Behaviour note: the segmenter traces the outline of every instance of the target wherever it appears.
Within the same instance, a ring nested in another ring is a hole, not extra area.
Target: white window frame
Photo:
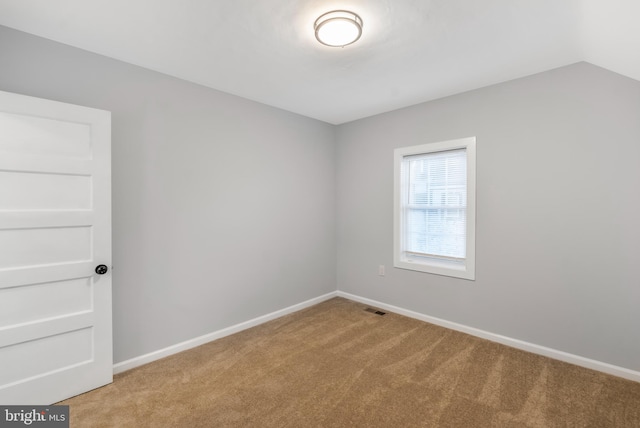
[[[394,267],[470,280],[475,280],[475,234],[476,212],[476,137],[459,139],[394,149]],[[404,157],[409,156],[447,151],[465,148],[467,161],[466,254],[465,258],[462,262],[450,263],[443,259],[416,258],[407,255],[404,249],[403,238],[403,219],[401,206],[402,185],[401,168]]]

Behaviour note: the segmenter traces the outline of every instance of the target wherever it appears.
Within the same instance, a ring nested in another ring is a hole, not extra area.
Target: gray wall
[[[337,129],[338,181],[338,289],[436,317],[635,370],[640,370],[640,275],[640,83],[585,63],[578,64],[342,125]],[[393,184],[393,148],[470,136],[477,136],[477,260],[476,282],[392,268]],[[387,276],[377,277],[379,263],[387,266]]]
[[[335,128],[329,125],[20,32],[0,27],[0,90],[35,96],[112,111],[114,361],[119,362],[242,322],[335,290]]]

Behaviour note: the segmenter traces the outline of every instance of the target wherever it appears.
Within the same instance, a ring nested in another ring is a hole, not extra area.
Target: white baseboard
[[[118,363],[113,366],[113,373],[117,374],[134,368],[201,345],[250,328],[298,311],[317,304],[337,296],[339,294],[335,291],[303,302],[232,326],[198,337],[143,355]]]
[[[640,382],[640,372],[591,359],[546,347],[519,340],[449,321],[433,317],[409,310],[380,302],[341,291],[337,291],[337,295],[344,298],[369,305],[374,307],[430,323],[502,344],[515,348],[565,362],[590,369],[638,382]]]

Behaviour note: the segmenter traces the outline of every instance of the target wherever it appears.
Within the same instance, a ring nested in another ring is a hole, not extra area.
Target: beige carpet
[[[118,375],[113,384],[65,401],[70,407],[71,427],[395,427],[640,427],[640,384],[528,353],[391,313],[381,316],[364,311],[365,305],[337,298],[268,323]]]

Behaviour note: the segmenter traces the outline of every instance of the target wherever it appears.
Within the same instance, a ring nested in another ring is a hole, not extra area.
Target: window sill
[[[425,261],[412,259],[394,260],[394,267],[402,269],[410,270],[458,278],[469,280],[475,280],[475,271],[470,266],[433,260]]]

